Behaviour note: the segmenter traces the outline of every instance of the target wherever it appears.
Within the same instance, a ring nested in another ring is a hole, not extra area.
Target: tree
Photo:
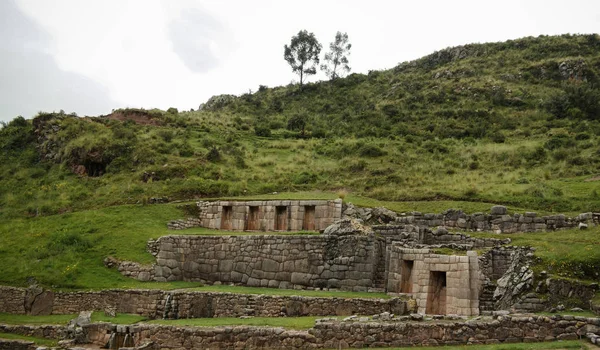
[[[321,65],[321,68],[332,81],[340,76],[340,71],[349,72],[351,69],[348,64],[348,60],[347,56],[350,54],[351,44],[348,43],[348,37],[347,33],[342,33],[338,31],[335,37],[335,41],[330,44],[330,52],[326,53],[324,59],[328,63]]]
[[[309,115],[307,111],[303,109],[299,110],[301,111],[296,112],[289,118],[287,126],[287,130],[296,130],[300,132],[300,137],[305,138],[305,129],[309,119]]]
[[[316,67],[319,63],[319,56],[322,46],[317,40],[313,33],[309,33],[305,30],[301,30],[297,35],[292,37],[290,46],[286,45],[284,47],[284,59],[290,64],[293,72],[299,74],[300,78],[300,86],[302,86],[304,79],[304,75],[312,75],[316,74]]]

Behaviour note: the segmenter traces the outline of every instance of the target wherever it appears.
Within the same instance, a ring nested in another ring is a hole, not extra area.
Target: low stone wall
[[[33,342],[29,341],[15,340],[0,339],[0,350],[34,350],[38,348]]]
[[[481,213],[467,214],[459,210],[450,209],[441,214],[413,212],[407,215],[402,215],[395,218],[395,223],[421,225],[431,227],[444,226],[446,227],[477,231],[489,231],[499,233],[534,232],[539,231],[574,228],[578,227],[579,223],[592,223],[599,224],[600,215],[596,213],[583,213],[575,217],[568,217],[562,214],[546,216],[538,216],[537,213],[529,212],[522,214],[516,213],[512,215],[507,215],[507,208],[503,206],[494,206],[491,210],[490,214]]]
[[[492,321],[459,322],[449,323],[414,323],[409,322],[395,323],[361,323],[337,322],[316,324],[309,332],[317,338],[320,345],[324,348],[339,348],[388,347],[397,347],[423,345],[454,345],[552,341],[559,340],[575,340],[594,330],[599,329],[600,319],[596,318],[572,317],[518,317],[504,316]]]
[[[0,286],[0,312],[15,314],[23,314],[26,312],[25,307],[26,290],[22,288],[18,288],[5,286]]]
[[[55,339],[59,339],[64,337],[67,333],[67,327],[59,325],[14,325],[0,324],[0,333],[10,333],[25,336],[40,338]]]
[[[233,348],[256,349],[301,349],[395,347],[422,345],[455,345],[553,341],[560,340],[575,340],[589,333],[597,333],[600,328],[600,319],[579,317],[544,317],[540,316],[522,317],[502,316],[495,320],[463,322],[357,322],[330,321],[319,322],[312,328],[306,331],[286,330],[282,328],[239,326],[235,327],[216,327],[212,328],[180,327],[141,324],[127,327],[120,326],[121,331],[131,333],[136,345],[152,342],[160,349],[229,349]],[[94,324],[83,327],[89,339],[99,345],[106,344],[111,332],[117,331],[119,327],[108,324]]]
[[[490,248],[508,244],[512,241],[508,238],[501,239],[493,238],[475,238],[467,234],[459,233],[452,233],[442,227],[433,230],[427,227],[408,224],[390,224],[386,225],[378,225],[372,226],[374,232],[386,238],[390,242],[402,242],[406,245],[415,245],[419,244],[424,245],[461,245],[468,249],[475,249]]]
[[[402,298],[379,299],[371,298],[342,298],[258,295],[226,293],[144,290],[118,290],[91,292],[53,292],[53,300],[45,300],[45,309],[52,314],[75,314],[81,311],[113,309],[118,313],[126,313],[142,315],[153,319],[166,317],[173,318],[228,317],[252,316],[263,317],[292,316],[321,316],[358,314],[363,315],[370,315],[386,312],[401,314],[407,312],[406,300]],[[20,304],[24,303],[25,289],[0,286],[0,299],[8,298],[16,301],[21,297]],[[0,308],[0,312],[24,314],[26,309]],[[165,308],[169,299],[170,307]]]
[[[303,235],[287,236],[262,235],[252,236],[187,236],[164,236],[155,241],[150,250],[156,253],[157,260],[152,278],[157,281],[171,281],[180,280],[189,281],[235,283],[259,287],[292,288],[338,288],[344,290],[367,291],[371,288],[384,287],[375,285],[374,281],[383,280],[384,269],[380,265],[384,266],[385,241],[374,237],[353,235],[347,236],[322,235],[318,236]]]

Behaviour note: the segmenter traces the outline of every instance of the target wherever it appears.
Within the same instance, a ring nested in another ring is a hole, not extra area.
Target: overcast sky
[[[347,32],[352,46],[350,62],[353,72],[366,73],[370,70],[391,68],[401,62],[415,59],[446,47],[476,42],[493,42],[539,34],[596,33],[600,31],[600,0],[540,1],[511,0],[497,1],[376,1],[285,1],[249,0],[229,1],[177,0],[0,0],[0,120],[10,120],[19,114],[30,118],[40,111],[64,110],[82,115],[108,114],[114,108],[127,107],[195,109],[214,94],[238,94],[257,90],[259,85],[276,86],[299,80],[283,58],[283,48],[298,31],[304,29],[314,33],[323,46],[322,55],[338,31]],[[312,81],[325,78],[320,74],[308,79]]]

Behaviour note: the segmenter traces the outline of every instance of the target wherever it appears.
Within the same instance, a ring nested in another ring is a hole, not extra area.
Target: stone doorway
[[[231,230],[232,228],[232,215],[233,209],[232,211],[232,206],[223,206],[222,211],[220,229],[227,230]]]
[[[426,314],[437,315],[441,315],[446,314],[446,272],[440,271],[430,271],[429,285],[428,288],[426,310]]]
[[[315,230],[315,206],[305,206],[304,209],[304,216],[302,229],[304,230],[313,231]]]
[[[259,207],[257,206],[250,206],[249,209],[248,217],[247,222],[247,230],[254,231],[259,230]]]
[[[410,260],[402,260],[401,271],[401,276],[400,293],[412,293],[412,272],[414,264],[414,261]]]
[[[275,230],[280,231],[287,231],[288,226],[287,221],[287,206],[276,206]]]

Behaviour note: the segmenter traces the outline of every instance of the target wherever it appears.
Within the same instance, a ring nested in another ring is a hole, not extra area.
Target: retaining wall
[[[395,223],[417,225],[432,227],[445,226],[445,227],[476,231],[487,231],[499,233],[535,232],[540,231],[574,228],[578,227],[579,223],[600,224],[600,213],[583,213],[575,217],[568,217],[562,214],[543,216],[539,216],[534,212],[527,212],[523,214],[516,213],[509,216],[506,206],[493,206],[490,213],[479,213],[467,214],[460,210],[450,209],[441,214],[413,212],[409,214],[399,215],[394,218]]]
[[[153,243],[154,247],[149,250],[156,252],[157,258],[152,277],[155,281],[173,281],[178,280],[235,283],[259,287],[292,288],[298,287],[337,288],[344,290],[366,291],[375,286],[373,282],[379,278],[380,264],[385,264],[381,256],[385,251],[385,242],[375,237],[359,236],[335,236],[331,235],[311,236],[302,235],[290,236],[258,235],[260,236],[163,236]]]
[[[185,318],[257,316],[264,317],[289,316],[319,316],[360,314],[369,315],[385,312],[404,314],[407,309],[405,299],[399,298],[384,299],[366,298],[342,298],[258,295],[226,293],[149,290],[121,290],[117,289],[92,292],[54,292],[51,300],[44,298],[43,302],[48,314],[74,314],[84,311],[113,309],[118,313],[127,313],[136,314],[152,318]],[[24,301],[25,289],[9,287],[0,287],[0,299],[10,299],[22,307],[14,307],[7,304],[0,304],[0,312],[19,314],[25,314]],[[165,311],[165,305],[170,294],[170,307]]]
[[[421,345],[452,345],[533,342],[563,340],[575,340],[589,333],[597,333],[600,328],[600,319],[579,317],[517,317],[503,316],[495,320],[470,322],[319,322],[312,328],[306,331],[287,330],[280,328],[242,326],[206,328],[165,326],[159,325],[135,325],[122,330],[132,333],[136,344],[154,342],[158,349],[229,349],[233,348],[256,349],[299,349],[387,347],[399,347]],[[118,328],[109,324],[93,324],[83,327],[90,339],[97,344],[105,344],[111,332]]]

